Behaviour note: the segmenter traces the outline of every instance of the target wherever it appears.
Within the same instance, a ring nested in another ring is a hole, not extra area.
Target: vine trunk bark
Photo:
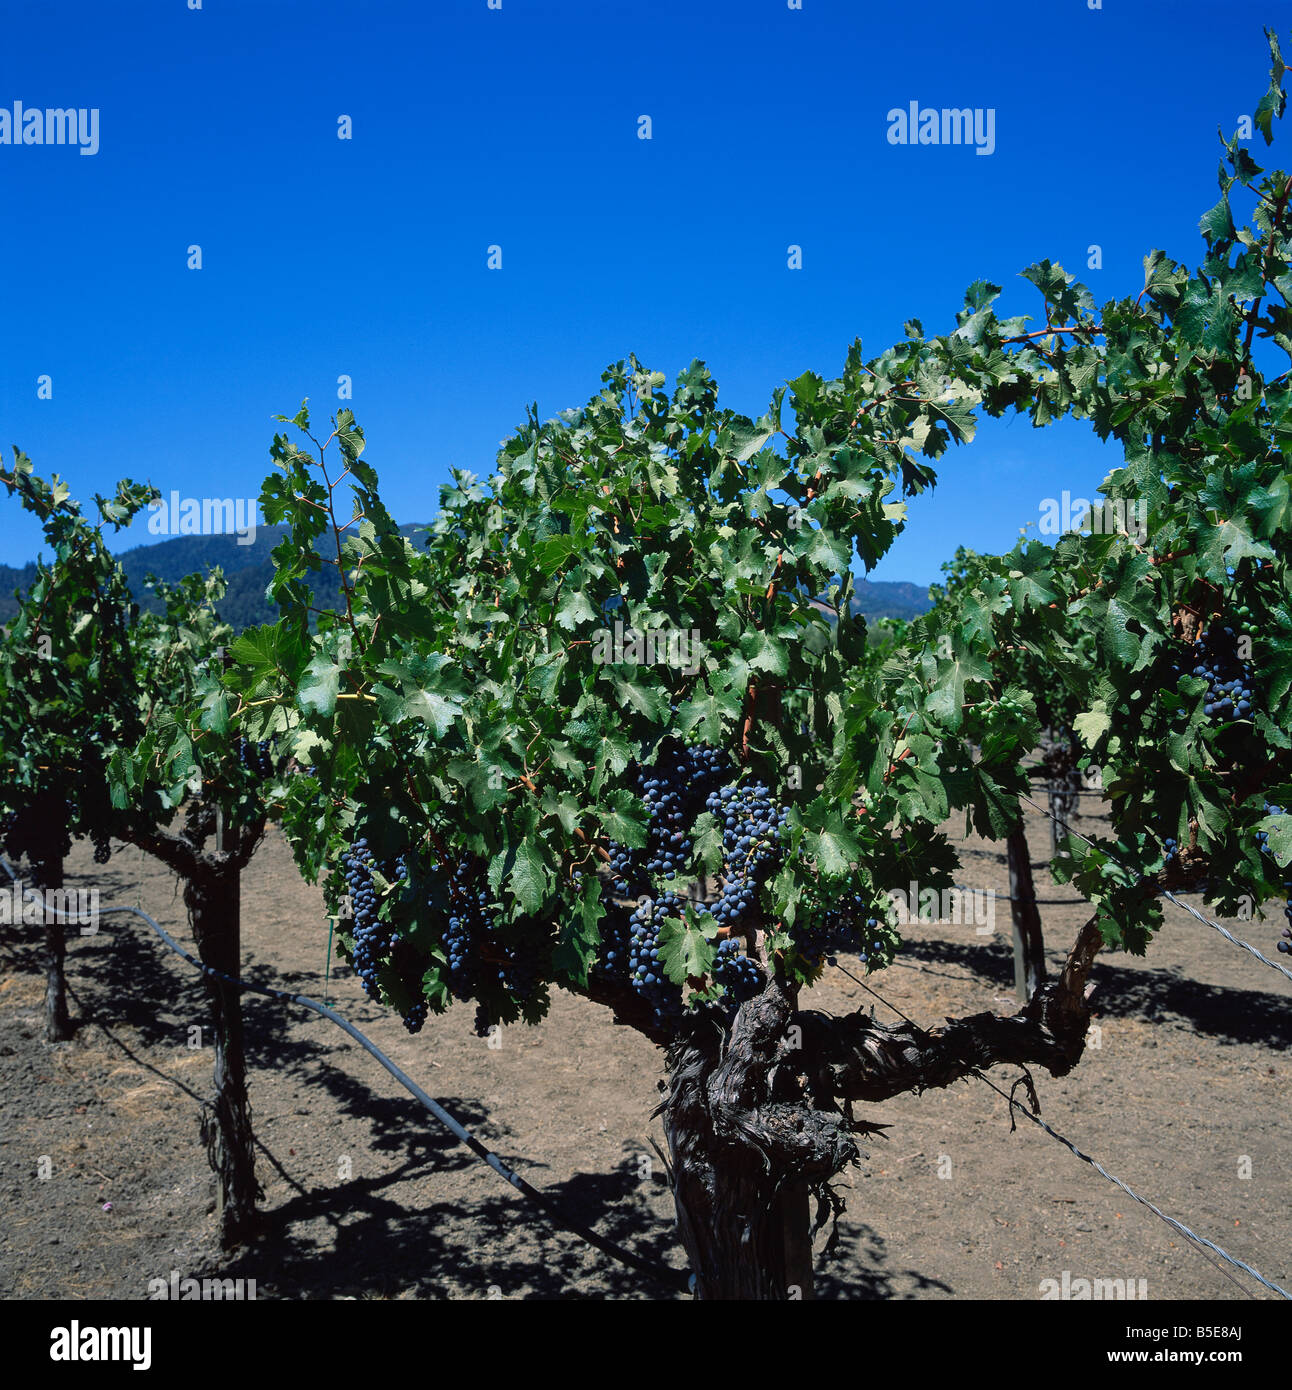
[[[1026,1003],[1045,980],[1044,944],[1040,915],[1035,899],[1035,890],[1025,829],[1021,816],[1018,824],[1010,831],[1007,843],[1015,971],[1015,992],[1020,1002]]]
[[[1083,788],[1083,777],[1076,765],[1077,737],[1069,727],[1047,730],[1042,742],[1041,766],[1046,770],[1051,848],[1051,859],[1058,858],[1063,851],[1062,844],[1068,833],[1067,823],[1078,814],[1080,809],[1080,794]]]
[[[719,1147],[708,1152],[698,1134],[687,1132],[685,1125],[675,1120],[665,1125],[674,1165],[674,1196],[679,1236],[695,1276],[695,1296],[701,1300],[785,1300],[813,1298],[813,1286],[808,1193],[805,1185],[767,1170],[752,1152]]]
[[[742,1005],[725,1046],[715,1024],[700,1025],[670,1048],[667,1098],[661,1108],[673,1166],[673,1189],[680,1237],[694,1274],[696,1298],[703,1300],[800,1300],[814,1297],[810,1207],[811,1191],[857,1156],[857,1149],[842,1115],[817,1111],[806,1101],[797,1078],[793,993],[773,980],[759,997]]]
[[[222,1245],[228,1249],[245,1242],[257,1228],[256,1200],[260,1192],[255,1176],[254,1143],[247,1086],[241,990],[224,980],[208,975],[203,978],[212,1010],[214,1053],[213,1097],[203,1110],[201,1133],[217,1183],[217,1215]],[[185,900],[201,960],[208,966],[234,977],[240,969],[240,873],[236,865],[201,862],[186,879]]]
[[[1069,832],[1068,827],[1071,821],[1079,812],[1079,798],[1083,785],[1080,773],[1074,769],[1053,778],[1047,788],[1050,819],[1051,857],[1057,858],[1064,853],[1063,843]]]
[[[64,887],[64,847],[66,835],[61,793],[55,802],[42,809],[38,819],[40,838],[29,854],[36,885],[42,892],[43,941],[42,948],[42,963],[45,975],[45,1038],[49,1043],[71,1039],[74,1030],[67,1005],[65,969],[66,944],[64,923],[45,910],[50,903],[49,893]]]

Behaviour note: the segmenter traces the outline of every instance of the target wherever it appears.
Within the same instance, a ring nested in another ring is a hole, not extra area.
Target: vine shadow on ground
[[[221,1277],[257,1277],[270,1298],[492,1298],[559,1299],[572,1297],[669,1299],[682,1296],[650,1275],[615,1262],[568,1231],[556,1229],[541,1210],[498,1180],[498,1190],[412,1210],[391,1191],[403,1182],[431,1176],[444,1164],[455,1166],[475,1160],[444,1133],[445,1150],[428,1158],[412,1158],[379,1177],[348,1179],[340,1189],[300,1194],[267,1213],[264,1235],[256,1245],[220,1266]],[[659,1222],[637,1180],[628,1172],[580,1174],[542,1189],[560,1214],[647,1260],[667,1266],[679,1258],[672,1227]],[[487,1118],[475,1103],[452,1097],[445,1107],[478,1132],[487,1129]],[[331,1240],[319,1242],[304,1228],[315,1218],[340,1211]],[[400,1127],[390,1115],[384,1131],[391,1141]]]
[[[1093,1011],[1098,1016],[1125,1017],[1137,1016],[1149,1021],[1173,1023],[1229,1043],[1259,1044],[1283,1051],[1292,1048],[1292,1020],[1286,996],[1254,989],[1213,985],[1188,977],[1179,966],[1122,965],[1112,953],[1097,958],[1091,973]],[[973,944],[913,939],[903,942],[902,958],[929,964],[958,966],[998,986],[1013,986],[1012,950],[1001,943]],[[1052,952],[1049,964],[1052,975],[1061,957]]]
[[[885,1241],[870,1227],[846,1218],[840,1220],[838,1246],[834,1255],[828,1258],[822,1255],[822,1238],[818,1238],[814,1274],[815,1294],[818,1301],[902,1301],[917,1298],[931,1290],[953,1295],[954,1289],[940,1279],[912,1270],[887,1270],[883,1268],[889,1258]],[[850,1249],[854,1252],[850,1258],[844,1253]]]
[[[685,1302],[687,1295],[590,1247],[575,1233],[556,1228],[532,1204],[501,1189],[473,1201],[438,1202],[412,1212],[388,1190],[425,1170],[412,1162],[379,1178],[346,1183],[346,1214],[331,1243],[312,1242],[298,1227],[335,1202],[332,1193],[310,1194],[277,1208],[263,1241],[217,1271],[223,1277],[256,1277],[269,1298],[441,1299],[454,1298],[553,1300],[573,1298]],[[637,1179],[626,1172],[579,1174],[544,1190],[560,1212],[641,1258],[676,1270],[684,1267],[672,1223],[659,1221]],[[817,1263],[818,1299],[879,1300],[915,1298],[930,1290],[953,1293],[948,1284],[913,1270],[884,1270],[884,1243],[871,1228],[846,1221],[837,1257]]]

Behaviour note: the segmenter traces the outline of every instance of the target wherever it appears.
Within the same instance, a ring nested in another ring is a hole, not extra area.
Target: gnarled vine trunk
[[[204,979],[213,1017],[214,1091],[202,1114],[201,1133],[217,1183],[217,1214],[221,1242],[226,1249],[244,1242],[256,1230],[258,1186],[255,1176],[253,1135],[248,1095],[240,989],[209,974]],[[236,864],[213,862],[204,857],[187,875],[184,895],[200,957],[205,964],[232,977],[240,970],[240,873]]]
[[[907,1092],[943,1087],[994,1064],[1041,1065],[1057,1077],[1068,1073],[1082,1054],[1089,1017],[1087,977],[1102,939],[1093,919],[1082,928],[1060,975],[1040,984],[1024,1008],[1010,1017],[983,1013],[927,1029],[908,1022],[884,1026],[861,1012],[841,1018],[797,1008],[796,991],[772,978],[759,996],[740,1006],[728,1036],[714,1019],[699,1019],[669,1046],[667,1095],[660,1108],[671,1155],[679,1236],[688,1255],[699,1299],[809,1299],[813,1293],[810,1197],[831,1207],[830,1179],[860,1156],[855,1136],[884,1128],[853,1119],[852,1103],[876,1103]],[[635,1005],[609,998],[627,1023]]]
[[[801,1058],[793,992],[775,980],[755,999],[741,1006],[725,1049],[721,1033],[714,1023],[701,1023],[669,1049],[669,1093],[661,1110],[671,1155],[679,1235],[690,1260],[698,1299],[804,1300],[814,1295],[809,1192],[858,1155],[844,1116],[816,1110],[806,1101],[798,1073]]]
[[[240,974],[240,874],[261,839],[265,823],[263,813],[242,825],[226,825],[217,807],[195,801],[188,806],[183,833],[177,835],[160,827],[150,830],[134,827],[133,842],[171,867],[184,881],[184,897],[200,958],[207,967],[234,978]],[[248,1096],[240,988],[208,973],[203,980],[211,1004],[215,1052],[213,1097],[203,1110],[201,1133],[217,1183],[217,1209],[221,1241],[226,1250],[246,1241],[257,1228],[256,1200],[262,1196],[254,1175],[254,1141]],[[216,849],[208,853],[202,846],[214,830]]]

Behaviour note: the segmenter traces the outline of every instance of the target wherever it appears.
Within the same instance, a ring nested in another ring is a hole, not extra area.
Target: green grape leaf
[[[574,911],[560,914],[557,929],[557,938],[553,953],[553,968],[576,988],[585,989],[588,983],[588,971],[595,960],[601,940],[599,923],[607,911],[601,899],[600,885],[594,875],[587,875]]]
[[[704,926],[715,932],[718,925],[707,913],[697,922],[672,918],[666,919],[661,926],[658,939],[662,965],[667,978],[676,984],[684,984],[688,978],[697,978],[707,974],[713,963],[715,948],[705,935]]]

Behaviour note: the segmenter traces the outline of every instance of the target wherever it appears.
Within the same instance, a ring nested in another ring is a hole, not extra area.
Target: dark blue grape
[[[502,910],[488,891],[484,862],[466,854],[457,859],[446,880],[447,910],[441,919],[440,937],[445,959],[444,973],[450,993],[463,1001],[475,997],[489,1023],[513,1017],[518,1013],[537,1013],[543,998],[551,945],[550,931],[534,920],[507,925]],[[432,865],[433,875],[443,872],[439,865]]]
[[[238,740],[237,751],[240,764],[263,780],[269,780],[274,775],[274,759],[272,755],[272,745],[270,741],[261,741],[254,744],[240,736]]]
[[[796,925],[793,935],[798,949],[809,964],[816,965],[823,959],[832,964],[835,952],[856,953],[864,963],[871,943],[884,922],[879,910],[864,894],[853,892],[807,923]]]
[[[441,940],[447,959],[449,991],[456,997],[465,1000],[471,997],[475,985],[480,947],[490,933],[493,918],[488,893],[477,865],[464,856],[455,863],[447,883],[449,912],[441,931]]]
[[[376,868],[391,882],[403,878],[403,862],[376,865],[365,835],[353,841],[350,849],[342,857],[341,863],[353,911],[351,926],[351,961],[370,998],[381,1002],[379,974],[398,941],[399,935],[397,929],[379,919],[379,899],[372,875]],[[406,1021],[415,1016],[415,1005],[406,1017]],[[419,1023],[410,1032],[418,1031]]]
[[[682,1011],[682,988],[668,980],[663,967],[659,938],[662,925],[670,918],[682,918],[682,904],[675,893],[666,890],[658,899],[644,899],[630,917],[627,951],[627,976],[630,987],[652,1006],[658,1020],[665,1022],[678,1018]]]
[[[1203,708],[1208,717],[1226,723],[1249,718],[1256,706],[1251,664],[1241,660],[1237,654],[1237,640],[1233,628],[1210,629],[1191,646],[1176,663],[1177,676],[1186,673],[1207,680],[1208,688],[1205,694]]]
[[[741,952],[738,938],[728,937],[719,942],[712,970],[713,981],[722,987],[729,1002],[737,1006],[760,993],[764,987],[765,981],[762,973],[754,962]]]
[[[760,888],[782,866],[784,855],[782,835],[787,813],[785,808],[773,805],[769,788],[759,782],[727,785],[712,791],[706,799],[707,808],[723,826],[724,873],[719,897],[711,910],[716,921],[729,928],[744,926],[756,905]]]

